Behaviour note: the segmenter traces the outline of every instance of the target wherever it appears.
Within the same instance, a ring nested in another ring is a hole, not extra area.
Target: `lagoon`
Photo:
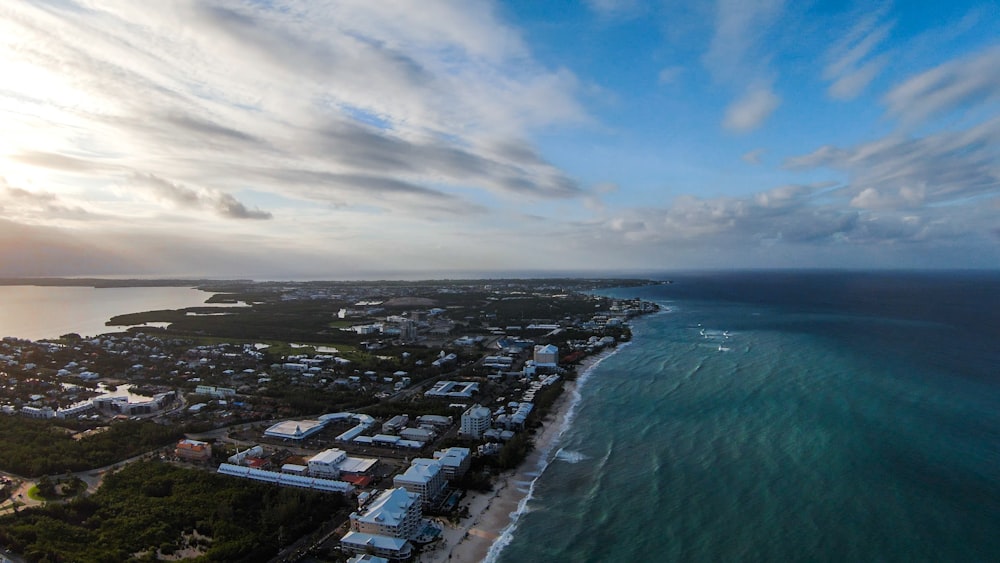
[[[40,286],[26,286],[0,286],[0,337],[9,336],[34,340],[46,338],[55,338],[68,333],[77,333],[83,336],[95,336],[99,334],[124,330],[124,328],[104,325],[111,317],[118,315],[152,310],[177,309],[201,306],[214,294],[193,288],[175,287],[117,287],[111,288]],[[226,304],[212,304],[214,308]]]

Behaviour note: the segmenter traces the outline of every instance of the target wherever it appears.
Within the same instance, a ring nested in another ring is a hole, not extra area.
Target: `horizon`
[[[788,268],[738,268],[610,271],[612,270],[549,270],[490,272],[459,272],[464,275],[448,276],[448,271],[433,272],[439,276],[434,278],[431,272],[412,271],[371,273],[367,277],[289,278],[273,278],[235,276],[157,275],[153,274],[140,276],[122,275],[86,276],[0,276],[0,285],[19,285],[13,282],[48,281],[67,281],[84,282],[88,281],[185,282],[314,283],[432,282],[531,281],[633,280],[659,282],[669,281],[673,278],[714,277],[757,275],[902,276],[931,277],[954,276],[1000,276],[1000,268],[892,268],[870,269],[838,268]]]
[[[797,268],[863,270],[998,270],[1000,258],[1000,11],[977,0],[843,6],[836,2],[791,3],[783,0],[643,3],[632,0],[423,2],[418,12],[394,2],[288,0],[282,4],[183,0],[147,6],[116,0],[9,4],[0,20],[0,73],[9,78],[0,95],[0,277],[184,277],[188,271],[215,278],[359,279],[383,272],[408,278],[424,272],[689,271]]]

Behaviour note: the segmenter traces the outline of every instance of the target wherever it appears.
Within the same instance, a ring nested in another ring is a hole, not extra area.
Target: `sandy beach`
[[[461,503],[469,508],[469,515],[456,526],[449,523],[444,524],[443,540],[434,549],[423,552],[418,560],[423,563],[440,562],[470,563],[484,561],[492,545],[512,522],[512,515],[517,512],[519,505],[528,493],[530,484],[536,478],[546,459],[554,455],[553,447],[572,404],[577,385],[577,381],[567,381],[553,408],[544,420],[541,431],[534,436],[534,447],[526,459],[516,470],[505,472],[498,477],[493,491],[486,493],[469,492]],[[596,362],[607,354],[600,354],[586,359],[577,367],[577,373],[582,375]]]

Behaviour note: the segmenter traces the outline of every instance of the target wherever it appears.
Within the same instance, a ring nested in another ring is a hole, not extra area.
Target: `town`
[[[186,474],[211,474],[227,487],[276,487],[311,496],[278,501],[313,505],[315,498],[337,498],[307,521],[291,512],[255,544],[225,543],[219,524],[180,521],[137,543],[135,536],[105,547],[110,559],[173,560],[230,553],[246,560],[405,561],[435,549],[444,526],[461,519],[466,492],[489,490],[497,473],[517,467],[532,448],[532,437],[582,362],[631,338],[629,319],[659,310],[655,303],[599,296],[599,289],[653,283],[645,280],[484,280],[427,282],[215,282],[198,284],[212,295],[205,306],[178,311],[149,311],[109,320],[110,325],[130,328],[97,336],[71,334],[36,342],[6,337],[0,343],[0,425],[5,453],[0,468],[6,475],[0,494],[0,543],[29,561],[86,559],[65,541],[48,541],[30,522],[34,512],[92,532],[110,523],[72,522],[77,505],[99,503],[112,485],[136,472],[168,472],[176,490]]]

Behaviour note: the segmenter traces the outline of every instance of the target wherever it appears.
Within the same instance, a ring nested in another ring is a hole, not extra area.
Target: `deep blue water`
[[[673,284],[604,292],[660,302],[669,311],[633,321],[634,340],[585,375],[571,423],[554,450],[512,532],[498,542],[501,561],[1000,561],[1000,274],[945,274],[743,273],[676,277]]]

